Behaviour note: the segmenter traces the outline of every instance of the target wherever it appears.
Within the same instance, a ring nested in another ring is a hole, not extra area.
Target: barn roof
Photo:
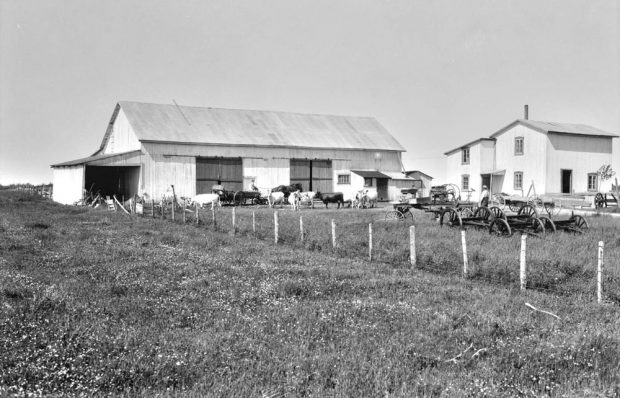
[[[94,155],[87,157],[65,162],[51,165],[52,168],[74,166],[88,164],[101,160],[115,158],[120,158],[126,155],[137,155],[142,152],[139,150],[129,151],[120,153],[104,154]]]
[[[120,101],[118,105],[124,112],[139,141],[254,146],[357,149],[406,151],[375,118],[309,114],[268,111],[211,108]]]
[[[526,119],[519,119],[514,122],[494,133],[489,137],[493,138],[501,134],[507,130],[518,124],[526,126],[543,133],[555,133],[588,136],[619,137],[618,135],[588,125],[580,124],[574,124],[553,122],[537,121]]]

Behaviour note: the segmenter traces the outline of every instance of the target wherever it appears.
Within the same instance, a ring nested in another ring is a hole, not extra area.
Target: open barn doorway
[[[140,166],[86,166],[85,175],[85,189],[90,191],[94,194],[98,193],[103,197],[116,195],[119,200],[123,198],[129,198],[138,193],[140,170]]]

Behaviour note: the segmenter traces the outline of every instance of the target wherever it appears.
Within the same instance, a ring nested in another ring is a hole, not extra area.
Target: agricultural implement
[[[598,208],[616,206],[620,205],[619,204],[618,197],[613,193],[597,193],[595,196],[594,201],[595,207]]]
[[[586,219],[579,215],[575,215],[572,213],[569,219],[561,220],[553,220],[547,217],[540,217],[543,221],[546,230],[553,232],[560,230],[577,234],[581,234],[585,233],[589,229],[589,225]]]
[[[466,202],[455,200],[438,200],[443,198],[453,197],[454,189],[445,190],[445,192],[427,197],[415,198],[415,194],[414,189],[402,189],[400,201],[392,203],[393,209],[386,212],[385,216],[385,220],[403,220],[408,219],[413,220],[413,216],[411,212],[412,208],[422,210],[428,213],[432,213],[434,218],[441,218],[444,213],[450,209],[454,209],[462,216],[467,217],[473,215],[473,209],[477,204],[474,202]]]
[[[546,216],[539,215],[536,209],[531,204],[525,204],[518,209],[517,214],[512,215],[508,215],[501,209],[495,206],[490,209],[495,219],[503,219],[513,233],[515,231],[538,236],[544,235],[547,225],[552,222],[550,218]]]

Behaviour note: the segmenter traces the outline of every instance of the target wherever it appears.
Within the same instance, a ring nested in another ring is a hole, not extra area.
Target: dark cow
[[[342,192],[326,193],[317,192],[315,198],[316,198],[320,200],[325,204],[327,209],[329,203],[337,203],[338,207],[336,208],[340,208],[341,204],[344,209],[344,201],[343,194]]]
[[[282,192],[284,193],[284,197],[288,200],[289,195],[293,192],[298,191],[302,192],[302,186],[299,182],[294,184],[288,185],[280,185],[276,187],[271,189],[271,192]]]

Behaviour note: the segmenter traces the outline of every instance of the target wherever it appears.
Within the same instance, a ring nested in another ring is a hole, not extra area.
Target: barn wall
[[[88,165],[93,166],[139,166],[142,161],[142,154],[138,152],[123,155],[119,155],[112,157],[88,162]]]
[[[146,193],[150,195],[154,198],[160,198],[163,193],[172,185],[174,185],[177,196],[184,196],[188,197],[196,195],[196,162],[194,157],[153,155],[154,156],[145,155],[143,158],[143,178],[144,184],[141,185]]]
[[[83,164],[78,166],[64,167],[58,167],[53,169],[53,185],[54,193],[53,197],[54,201],[64,204],[72,204],[79,200],[81,200],[83,195],[84,179],[85,176]]]
[[[257,158],[243,158],[244,180],[244,189],[247,189],[249,183],[249,179],[254,178],[255,180],[255,185],[260,188],[271,188],[280,185],[285,185],[289,183],[290,178],[289,159]]]
[[[163,143],[148,143],[143,143],[143,147],[146,152],[153,155],[157,154],[162,155],[214,157],[233,157],[267,159],[304,159],[347,160],[351,162],[350,167],[354,169],[374,169],[386,171],[401,171],[401,164],[399,158],[399,152],[391,151],[348,150],[332,149],[292,148],[249,147],[237,146],[219,146]]]
[[[120,109],[112,127],[112,131],[105,145],[103,152],[105,154],[117,153],[140,149],[141,145],[136,136],[123,110]]]
[[[587,173],[596,173],[601,166],[613,163],[612,151],[613,145],[611,137],[578,136],[573,135],[548,133],[548,138],[549,142],[547,154],[548,159],[547,168],[547,192],[552,193],[557,193],[561,192],[561,169],[567,169],[572,170],[572,187],[574,192],[579,193],[587,192]],[[603,186],[603,189],[608,190],[611,188],[609,183]]]
[[[518,124],[496,137],[496,169],[505,169],[506,173],[503,180],[502,192],[519,195],[526,195],[533,180],[537,195],[546,192],[547,154],[547,135],[522,125]],[[523,172],[523,191],[514,189],[514,171],[519,171]],[[524,148],[523,155],[515,155],[515,137],[524,137]]]
[[[357,176],[353,173],[351,173],[351,160],[333,160],[332,163],[333,176],[334,178],[333,182],[334,192],[349,192],[355,190],[356,187],[353,180],[354,176]],[[350,175],[350,184],[338,184],[338,174],[345,174]],[[363,179],[362,181],[362,187],[363,185]]]

